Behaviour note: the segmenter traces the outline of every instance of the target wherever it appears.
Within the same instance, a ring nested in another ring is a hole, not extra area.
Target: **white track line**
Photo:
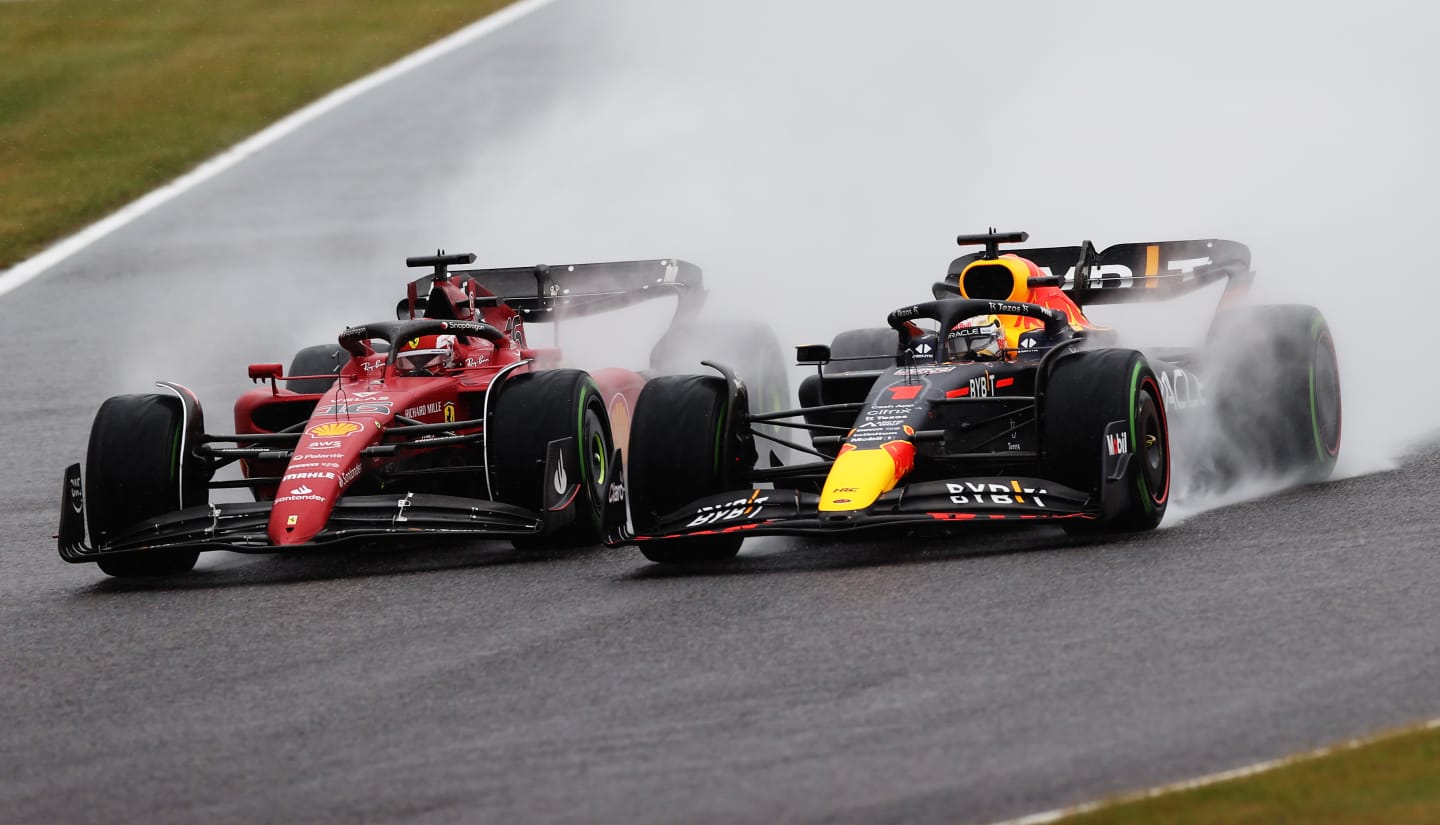
[[[1396,736],[1416,730],[1429,730],[1440,729],[1440,719],[1433,719],[1416,728],[1364,738],[1354,739],[1335,745],[1304,753],[1258,763],[1243,767],[1119,796],[1111,799],[1085,803],[1071,807],[1033,814],[991,825],[1047,825],[1070,817],[1093,812],[1108,807],[1198,788],[1263,773],[1313,759],[1352,750],[1359,747],[1384,741]]]
[[[341,88],[282,119],[260,132],[206,161],[190,172],[134,201],[112,214],[0,274],[0,296],[37,277],[64,260],[169,201],[227,170],[334,109],[383,84],[477,40],[549,4],[555,0],[520,0],[453,34]]]

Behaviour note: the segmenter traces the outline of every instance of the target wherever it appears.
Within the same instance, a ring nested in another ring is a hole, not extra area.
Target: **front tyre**
[[[1159,384],[1143,355],[1128,349],[1105,349],[1062,355],[1054,362],[1045,380],[1042,416],[1042,477],[1099,496],[1102,507],[1097,520],[1067,522],[1068,531],[1124,532],[1154,529],[1162,520],[1168,504],[1171,478],[1169,429]]]
[[[183,435],[184,423],[181,402],[175,397],[156,394],[114,396],[103,403],[92,425],[86,460],[86,514],[92,541],[102,550],[119,534],[154,516],[204,504],[208,497],[208,474],[203,466],[191,457]],[[120,577],[176,575],[193,569],[199,552],[164,550],[97,559],[98,567],[107,575]],[[198,414],[190,424],[196,434],[204,428]]]
[[[545,486],[556,480],[545,478],[545,466],[550,442],[569,438],[562,460],[563,471],[577,473],[579,490],[573,503],[574,520],[567,524],[547,528],[538,536],[515,540],[516,547],[555,546],[579,546],[597,543],[603,535],[603,519],[613,442],[603,399],[593,379],[581,370],[561,369],[515,375],[501,385],[487,424],[487,444],[495,499],[543,514],[545,503]]]
[[[700,498],[736,488],[753,468],[757,456],[754,441],[743,421],[749,403],[742,392],[732,407],[725,380],[718,376],[663,376],[647,382],[637,402],[628,459],[628,499],[637,533],[643,535],[666,516]],[[744,539],[737,534],[640,541],[640,549],[648,560],[661,563],[716,561],[736,556]]]

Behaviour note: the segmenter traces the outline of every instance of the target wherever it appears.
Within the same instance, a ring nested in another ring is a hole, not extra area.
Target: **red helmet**
[[[423,336],[406,342],[395,356],[396,371],[404,375],[441,375],[448,369],[455,367],[458,363],[455,344],[455,335],[439,335],[435,336]]]

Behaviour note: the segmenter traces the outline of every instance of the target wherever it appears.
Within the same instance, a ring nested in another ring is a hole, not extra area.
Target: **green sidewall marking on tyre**
[[[587,405],[587,399],[590,389],[589,384],[582,384],[577,411],[577,432],[576,443],[580,453],[580,471],[582,484],[589,484],[587,469],[588,463],[584,458],[583,454],[585,442],[584,422]]]
[[[1315,387],[1315,359],[1312,357],[1309,369],[1309,399],[1310,415],[1312,426],[1312,434],[1316,449],[1316,458],[1324,459],[1324,450],[1318,422],[1318,408]]]
[[[1138,435],[1136,415],[1137,411],[1137,396],[1140,382],[1139,378],[1144,366],[1143,362],[1137,360],[1132,371],[1129,381],[1129,397],[1128,416],[1130,440],[1135,458],[1144,460]],[[1153,512],[1154,507],[1145,479],[1144,469],[1136,471],[1136,481],[1137,489],[1146,513]]]

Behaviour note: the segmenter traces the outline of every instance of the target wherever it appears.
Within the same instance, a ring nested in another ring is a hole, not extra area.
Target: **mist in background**
[[[1378,470],[1434,425],[1435,384],[1411,366],[1423,356],[1429,323],[1417,310],[1436,274],[1423,256],[1435,219],[1437,121],[1430,88],[1440,66],[1429,41],[1438,12],[1417,3],[1159,4],[1138,2],[886,3],[756,0],[716,3],[631,0],[565,6],[572,34],[561,57],[571,79],[522,135],[463,171],[441,219],[447,237],[466,237],[497,262],[683,256],[705,267],[713,317],[760,317],[774,324],[784,345],[826,341],[846,327],[881,325],[888,309],[924,298],[956,254],[955,233],[1024,228],[1036,246],[1225,237],[1252,248],[1258,301],[1311,303],[1324,310],[1338,339],[1346,408],[1341,473]],[[1115,310],[1097,309],[1094,316],[1183,345],[1201,341],[1215,300]],[[506,194],[545,192],[539,205]]]
[[[702,265],[711,294],[707,317],[768,320],[783,346],[827,342],[844,328],[881,326],[888,310],[923,299],[958,253],[953,236],[992,227],[1029,231],[1034,246],[1219,237],[1245,242],[1253,252],[1256,301],[1316,304],[1329,318],[1338,346],[1346,405],[1340,475],[1385,469],[1434,429],[1439,392],[1428,374],[1429,235],[1435,220],[1437,121],[1430,87],[1440,68],[1428,39],[1440,12],[1408,2],[1286,4],[1284,10],[1228,0],[1179,7],[1138,2],[862,3],[845,0],[561,0],[466,49],[361,97],[94,248],[52,279],[92,282],[106,311],[93,320],[115,362],[79,358],[73,368],[92,397],[74,397],[76,429],[107,394],[142,391],[157,377],[185,382],[202,394],[215,429],[224,427],[249,361],[287,361],[299,347],[331,341],[345,325],[389,318],[408,278],[403,258],[436,250],[475,251],[484,267],[679,256]],[[666,316],[653,306],[600,326],[566,325],[558,340],[579,366],[642,366]],[[1136,345],[1201,343],[1217,297],[1214,291],[1175,303],[1096,308],[1093,319],[1121,327]],[[1264,394],[1267,377],[1257,370],[1253,392]]]

